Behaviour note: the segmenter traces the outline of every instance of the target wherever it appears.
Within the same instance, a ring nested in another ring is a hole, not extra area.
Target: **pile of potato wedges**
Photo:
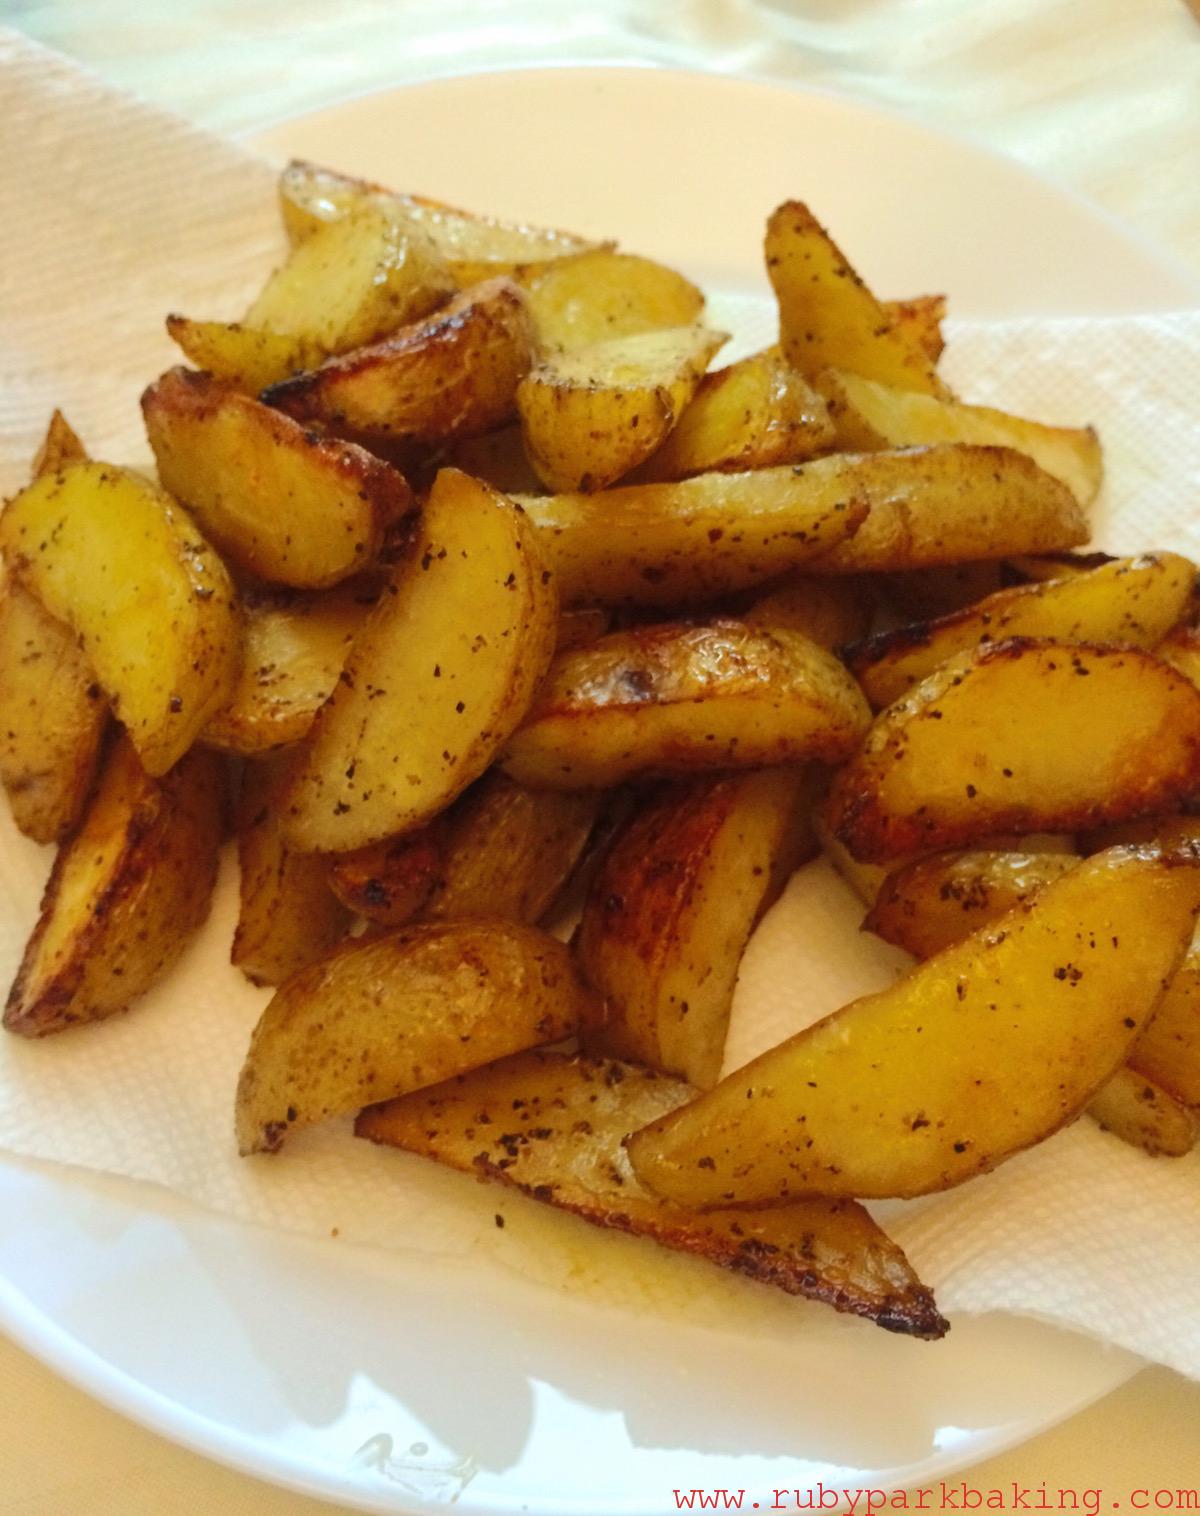
[[[1200,814],[1200,618],[1195,565],[1176,553],[1082,554],[1103,468],[1096,434],[970,405],[940,377],[942,297],[878,300],[803,203],[781,205],[767,221],[764,261],[779,307],[779,342],[722,368],[700,289],[663,265],[560,230],[504,223],[297,161],[278,183],[290,252],[238,320],[167,318],[184,359],[141,397],[158,478],[93,458],[57,412],[24,488],[0,515],[0,775],[20,830],[58,848],[40,914],[6,1005],[7,1030],[40,1037],[124,1011],[162,977],[206,916],[223,838],[236,835],[242,890],[232,960],[254,984],[273,986],[232,1097],[240,1152],[274,1152],[309,1124],[355,1114],[357,1136],[415,1153],[919,1338],[947,1330],[930,1291],[861,1202],[926,1194],[973,1179],[1085,1114],[1152,1155],[1187,1153],[1200,1109]],[[913,970],[722,1078],[738,964],[753,931],[794,874],[824,852],[864,900],[867,928],[913,955]]]

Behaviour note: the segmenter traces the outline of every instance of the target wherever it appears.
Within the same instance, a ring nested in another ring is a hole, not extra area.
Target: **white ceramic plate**
[[[463,1513],[657,1513],[676,1510],[675,1489],[726,1487],[767,1508],[776,1489],[893,1487],[939,1476],[1029,1436],[1121,1383],[1137,1360],[1032,1322],[997,1316],[961,1321],[938,1348],[904,1341],[798,1304],[795,1336],[752,1339],[667,1319],[648,1320],[470,1267],[281,1236],[215,1217],[152,1187],[10,1159],[0,1164],[0,1321],[18,1340],[89,1391],[172,1438],[265,1478],[370,1511],[426,1511],[453,1499]],[[797,191],[813,200],[885,291],[952,290],[958,314],[1133,312],[1194,303],[1196,285],[1095,210],[981,150],[841,99],[721,78],[643,70],[555,70],[454,79],[351,102],[263,134],[259,145],[279,157],[295,152],[471,205],[606,235],[680,265],[709,288],[740,296],[760,288],[758,230],[766,208]]]

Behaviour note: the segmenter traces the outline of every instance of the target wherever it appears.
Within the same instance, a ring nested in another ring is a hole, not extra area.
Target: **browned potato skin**
[[[10,501],[0,519],[0,540],[9,569],[55,617],[69,625],[150,774],[164,774],[188,750],[211,714],[229,699],[236,673],[241,622],[233,585],[223,563],[186,512],[159,487],[133,471],[85,460],[40,478]]]
[[[573,945],[584,973],[606,1002],[603,1022],[588,1031],[588,1048],[617,1055],[682,1076],[698,1088],[710,1088],[719,1078],[739,963],[754,927],[777,898],[793,871],[817,850],[809,821],[816,776],[800,767],[724,776],[664,787],[640,807],[618,833],[592,881]]]
[[[281,835],[279,793],[293,760],[289,754],[245,764],[243,771],[237,830],[240,885],[239,913],[230,958],[253,984],[276,985],[327,953],[347,934],[351,921],[350,913],[329,889],[327,862],[321,855],[299,854],[288,848]]]
[[[46,474],[58,473],[72,462],[86,461],[88,455],[82,442],[60,410],[56,408],[52,413],[46,434],[32,462],[31,477],[38,478]]]
[[[852,538],[836,546],[809,570],[815,573],[891,572],[1054,551],[1086,542],[1090,529],[1083,511],[1067,486],[1042,470],[1025,455],[1009,448],[965,443],[944,443],[921,447],[831,457],[806,466],[810,469],[845,469],[857,489],[871,499],[871,514]]]
[[[263,392],[263,401],[300,421],[319,421],[334,431],[371,439],[442,443],[486,433],[504,425],[515,415],[517,387],[533,363],[535,338],[523,292],[508,279],[494,279],[466,290],[433,315],[400,330],[385,340],[329,361],[308,373],[282,382]]]
[[[411,926],[365,942],[350,944],[296,974],[279,988],[255,1029],[238,1084],[235,1110],[239,1152],[277,1151],[289,1132],[374,1101],[404,1094],[542,1043],[554,1042],[573,1032],[590,999],[562,943],[535,929],[495,919]]]
[[[1200,783],[1200,690],[1143,651],[1014,638],[951,660],[877,718],[857,756],[836,775],[828,815],[833,831],[857,859],[869,862],[968,845],[992,833],[1069,832],[1168,808]]]
[[[803,462],[833,448],[834,431],[823,401],[800,374],[785,362],[775,347],[705,375],[666,441],[637,469],[636,478],[644,482],[677,480],[708,471],[731,472]]]
[[[200,737],[205,744],[240,756],[254,756],[299,742],[307,735],[319,709],[331,694],[360,627],[379,596],[376,585],[361,581],[350,581],[323,592],[282,591],[243,595],[244,622],[240,671],[231,702],[209,719]]]
[[[794,200],[780,205],[769,217],[765,243],[767,270],[779,304],[782,352],[789,362],[809,379],[825,368],[841,367],[888,384],[933,394],[946,392],[923,346],[900,330],[805,204]]]
[[[1046,1137],[1074,1118],[1125,1060],[1190,943],[1200,902],[1200,853],[1149,848],[1102,853],[1049,884],[1033,900],[922,964],[890,989],[855,1001],[737,1071],[699,1099],[629,1138],[633,1170],[650,1190],[687,1206],[759,1205],[807,1194],[906,1197],[952,1188]]]
[[[318,436],[276,411],[201,374],[180,368],[169,371],[142,394],[142,410],[163,486],[192,510],[203,530],[231,563],[264,580],[306,589],[330,586],[368,567],[377,556],[389,529],[413,509],[412,493],[401,473],[354,444]]]
[[[126,738],[115,744],[79,832],[61,847],[43,897],[41,913],[9,995],[4,1017],[5,1028],[22,1036],[39,1037],[121,1012],[163,976],[208,914],[223,826],[223,778],[217,756],[194,749],[168,773],[157,780],[146,774]]]
[[[408,924],[419,916],[443,872],[450,812],[444,812],[419,831],[327,858],[328,884],[334,896],[349,909],[380,926],[392,928]]]
[[[735,768],[759,768],[814,759],[839,763],[853,751],[864,732],[868,709],[856,685],[833,655],[801,635],[784,629],[753,629],[733,619],[716,619],[706,624],[666,623],[615,632],[556,658],[523,725],[510,740],[503,763],[509,774],[534,788],[578,789],[607,788],[639,774],[672,775]]]
[[[519,508],[486,485],[452,469],[442,469],[434,481],[411,549],[360,631],[334,691],[317,716],[297,775],[286,797],[286,836],[301,851],[344,851],[420,829],[451,803],[492,764],[528,711],[553,657],[559,609],[553,574],[544,566],[536,533]]]
[[[1197,1124],[1195,1116],[1163,1089],[1127,1066],[1116,1072],[1093,1099],[1089,1107],[1089,1115],[1104,1129],[1131,1145],[1141,1148],[1151,1156],[1182,1156],[1191,1151],[1196,1142]]]
[[[947,300],[945,295],[924,295],[901,300],[882,302],[882,306],[896,334],[913,348],[919,351],[935,366],[943,353],[945,344],[940,325],[946,314]]]
[[[630,1064],[575,1055],[537,1052],[522,1054],[435,1087],[361,1112],[354,1128],[358,1136],[425,1156],[467,1173],[500,1182],[598,1225],[613,1227],[707,1259],[718,1266],[875,1322],[887,1330],[930,1339],[943,1336],[948,1326],[901,1251],[854,1201],[806,1201],[758,1213],[710,1211],[700,1216],[654,1198],[639,1185],[622,1146],[624,1134],[685,1102],[693,1092],[686,1085]]]
[[[903,627],[877,635],[844,649],[843,656],[876,710],[894,702],[953,655],[1013,636],[1046,637],[1064,643],[1118,644],[1149,649],[1158,644],[1186,605],[1196,574],[1195,566],[1178,554],[1158,553],[1116,560],[1094,570],[1063,579],[1029,583],[997,591],[972,606],[930,622]]]
[[[1153,1020],[1137,1042],[1128,1061],[1131,1068],[1155,1082],[1183,1105],[1200,1110],[1200,949],[1192,948],[1163,996]]]
[[[1074,867],[1079,859],[1069,854],[974,851],[939,854],[917,860],[886,875],[862,927],[919,958],[930,957],[1031,898],[1042,887]]]

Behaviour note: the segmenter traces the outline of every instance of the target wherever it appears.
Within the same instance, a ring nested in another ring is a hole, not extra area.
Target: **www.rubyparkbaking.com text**
[[[721,1488],[673,1490],[675,1508],[680,1511],[748,1511],[775,1512],[794,1511],[848,1513],[852,1516],[876,1516],[883,1511],[933,1511],[1076,1512],[1091,1516],[1110,1511],[1157,1512],[1200,1512],[1200,1491],[1194,1488],[1140,1488],[1110,1493],[1099,1488],[1073,1489],[1015,1483],[985,1489],[965,1482],[941,1483],[913,1490],[874,1488],[850,1489],[820,1484],[808,1489],[776,1489],[764,1492]]]

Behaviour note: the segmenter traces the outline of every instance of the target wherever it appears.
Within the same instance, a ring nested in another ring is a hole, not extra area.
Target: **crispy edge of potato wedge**
[[[52,413],[45,435],[32,461],[31,477],[35,479],[60,472],[71,463],[86,461],[88,456],[85,446],[60,409],[56,408]]]
[[[415,508],[411,491],[402,474],[357,445],[315,434],[287,416],[204,375],[178,367],[164,374],[142,394],[142,410],[162,485],[191,511],[208,537],[232,563],[263,580],[301,588],[325,588],[371,566],[391,529]]]
[[[212,713],[230,698],[239,659],[240,614],[231,580],[221,560],[184,509],[154,484],[129,470],[84,460],[41,478],[11,500],[0,519],[0,546],[15,577],[54,615],[70,626],[150,774],[165,774],[187,751]]]
[[[1200,697],[1200,690],[1143,650],[1014,638],[953,658],[876,718],[857,755],[834,776],[827,817],[835,834],[858,860],[879,863],[898,856],[965,846],[993,833],[1071,832],[1168,807],[1200,782]]]
[[[254,396],[267,387],[319,365],[327,355],[319,345],[306,339],[250,326],[245,323],[195,320],[178,314],[170,314],[166,319],[166,331],[186,357],[197,369],[242,392]]]
[[[534,360],[535,333],[522,289],[503,277],[468,288],[430,317],[399,330],[387,339],[331,359],[310,372],[276,384],[263,392],[263,401],[300,421],[317,420],[335,431],[378,441],[408,441],[434,445],[486,433],[507,424],[515,415],[518,388]]]
[[[456,470],[442,469],[433,483],[412,548],[359,632],[337,685],[315,720],[303,762],[285,798],[285,836],[300,850],[343,851],[418,829],[449,804],[488,768],[528,712],[554,653],[559,601],[553,576],[542,561],[537,533],[520,508],[488,486]]]
[[[760,768],[815,759],[833,763],[846,759],[864,735],[867,706],[856,684],[834,656],[801,634],[784,629],[750,628],[730,618],[703,623],[662,623],[616,632],[555,658],[524,723],[511,737],[502,762],[509,773],[532,788],[581,789],[610,787],[636,775],[673,775],[736,768]]]
[[[719,1079],[739,965],[753,929],[780,894],[794,870],[816,851],[809,815],[819,775],[798,765],[665,786],[645,801],[618,832],[592,880],[572,945],[585,976],[600,994],[606,1007],[601,1024],[584,1028],[590,1051],[613,1053],[683,1077],[698,1088],[709,1088]]]
[[[347,852],[325,855],[330,890],[345,907],[379,926],[390,928],[401,927],[418,918],[441,876],[444,866],[451,808],[435,817],[421,829]]]
[[[426,1090],[362,1111],[355,1124],[355,1135],[439,1161],[464,1173],[499,1182],[596,1225],[613,1227],[702,1258],[731,1271],[871,1321],[886,1330],[929,1339],[943,1336],[948,1326],[902,1252],[854,1201],[804,1201],[762,1212],[689,1212],[650,1196],[637,1182],[621,1143],[626,1132],[688,1100],[687,1085],[630,1064],[575,1055],[535,1052],[516,1056]]]
[[[288,1134],[319,1121],[432,1084],[526,1048],[559,1040],[573,1032],[590,997],[564,945],[536,929],[511,922],[480,919],[412,926],[338,949],[281,984],[256,1026],[239,1079],[235,1104],[236,1135],[241,1154],[277,1151]]]
[[[1149,848],[1112,850],[1085,861],[996,922],[921,964],[890,989],[854,1001],[740,1069],[695,1102],[639,1131],[627,1141],[634,1170],[650,1191],[693,1207],[770,1204],[804,1194],[908,1197],[951,1188],[1035,1144],[1076,1117],[1125,1059],[1189,946],[1200,901],[1200,852]]]
[[[348,934],[352,915],[330,889],[327,862],[321,855],[297,853],[288,847],[280,834],[278,796],[295,756],[286,754],[243,764],[237,823],[239,875],[239,911],[229,960],[255,985],[278,985],[331,950]]]
[[[123,1011],[165,974],[208,914],[223,829],[224,790],[219,758],[197,748],[159,779],[147,775],[127,738],[115,742],[79,831],[60,847],[44,894],[39,919],[27,945],[4,1012],[4,1028],[27,1037],[40,1037]]]
[[[928,361],[936,366],[944,350],[945,342],[941,327],[947,311],[947,297],[943,295],[924,295],[902,299],[882,301],[882,306],[897,335],[924,354]]]

